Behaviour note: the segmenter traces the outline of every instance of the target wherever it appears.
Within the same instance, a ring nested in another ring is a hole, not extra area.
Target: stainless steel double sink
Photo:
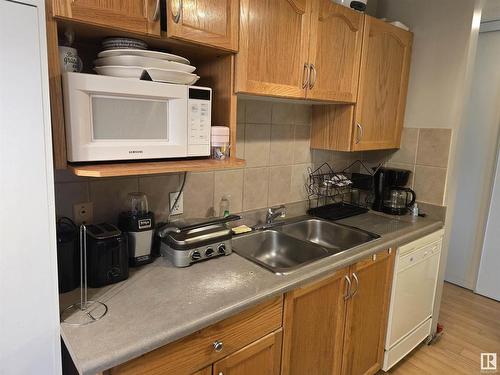
[[[320,219],[308,217],[300,220],[275,225],[271,228],[256,231],[233,238],[233,249],[236,253],[277,274],[287,274],[301,267],[323,258],[341,253],[357,246],[379,238],[378,235],[355,228]]]

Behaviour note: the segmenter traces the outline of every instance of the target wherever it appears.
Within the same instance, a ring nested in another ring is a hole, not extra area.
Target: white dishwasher
[[[432,315],[433,311],[443,234],[443,229],[420,239],[398,248],[395,263],[387,333],[385,347],[383,370],[387,371],[431,334]]]

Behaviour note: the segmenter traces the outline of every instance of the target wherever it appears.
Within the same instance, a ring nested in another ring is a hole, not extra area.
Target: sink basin
[[[350,227],[319,219],[312,218],[301,221],[283,225],[279,230],[283,233],[298,239],[311,242],[326,248],[336,253],[343,251],[379,238],[377,235],[355,228]]]
[[[321,247],[309,242],[302,241],[296,238],[288,236],[276,230],[265,230],[255,232],[234,238],[232,242],[233,250],[238,254],[277,274],[283,274],[288,273],[300,267],[333,254],[331,250]]]

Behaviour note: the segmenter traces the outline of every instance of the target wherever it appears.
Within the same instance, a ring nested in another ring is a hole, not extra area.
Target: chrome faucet
[[[285,218],[286,214],[286,208],[284,205],[280,205],[280,206],[268,208],[268,210],[266,216],[266,224],[270,224],[274,223],[275,219],[279,217],[280,218]]]

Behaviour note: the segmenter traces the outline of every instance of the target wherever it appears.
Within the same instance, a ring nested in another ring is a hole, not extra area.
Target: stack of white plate
[[[163,52],[148,50],[144,50],[133,48],[121,48],[104,50],[98,54],[98,58],[94,62],[95,66],[94,70],[100,75],[104,75],[127,78],[140,79],[145,70],[153,81],[189,85],[194,84],[200,77],[192,72],[197,68],[190,65],[190,61],[183,57]]]

